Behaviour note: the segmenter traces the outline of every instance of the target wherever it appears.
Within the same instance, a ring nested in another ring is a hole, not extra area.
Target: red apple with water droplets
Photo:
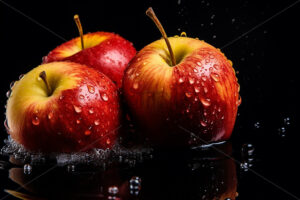
[[[130,42],[117,34],[108,32],[100,32],[88,33],[82,36],[82,29],[80,29],[81,36],[64,43],[52,50],[48,55],[43,58],[43,63],[47,63],[55,61],[70,61],[86,65],[95,69],[103,73],[107,76],[114,82],[117,84],[118,88],[121,87],[124,71],[130,61],[136,53],[136,51],[131,42]]]
[[[143,136],[149,138],[154,144],[159,145],[181,146],[196,145],[226,140],[230,137],[235,123],[239,103],[240,105],[239,86],[231,61],[227,59],[221,51],[201,40],[185,37],[172,37],[168,38],[163,34],[165,40],[158,40],[148,45],[141,50],[130,63],[125,73],[123,83],[124,96],[133,116],[139,123],[142,128],[142,132]]]
[[[77,63],[67,62],[53,62],[38,66],[26,74],[18,81],[14,85],[10,96],[8,100],[6,114],[9,133],[14,140],[22,145],[27,149],[32,151],[51,152],[67,152],[86,151],[93,148],[100,148],[104,149],[112,147],[116,140],[120,123],[120,110],[118,93],[117,88],[113,82],[105,75],[89,67]]]

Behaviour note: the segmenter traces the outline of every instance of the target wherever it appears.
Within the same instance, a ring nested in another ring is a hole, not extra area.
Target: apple
[[[167,37],[152,9],[148,9],[147,13],[155,22],[159,28],[164,38],[156,41],[146,46],[140,50],[130,63],[124,75],[123,84],[123,91],[125,99],[133,117],[137,120],[142,129],[141,134],[149,139],[155,145],[187,146],[203,144],[226,140],[230,137],[235,123],[238,107],[241,101],[239,94],[239,85],[232,64],[220,50],[205,42],[197,39],[186,37]]]
[[[48,55],[43,58],[43,63],[47,63],[55,61],[70,61],[86,65],[93,68],[98,70],[103,73],[116,83],[118,87],[121,87],[124,70],[127,66],[129,62],[134,56],[137,53],[131,42],[128,41],[122,37],[114,33],[106,32],[100,32],[88,33],[84,35],[82,33],[82,29],[77,15],[74,16],[75,20],[77,23],[80,34],[80,36],[62,44],[51,51]]]
[[[65,152],[86,151],[92,148],[111,148],[115,142],[117,137],[120,117],[118,90],[114,83],[106,76],[100,72],[84,65],[70,62],[51,62],[53,63],[43,64],[33,69],[25,75],[18,81],[14,85],[7,103],[6,115],[9,129],[9,133],[14,140],[22,145],[27,149],[32,151],[49,152]]]

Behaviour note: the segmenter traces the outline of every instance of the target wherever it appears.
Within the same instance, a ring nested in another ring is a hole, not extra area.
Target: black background
[[[261,1],[210,1],[206,0],[142,1],[60,1],[56,0],[48,1],[4,1],[0,0],[1,79],[0,100],[1,113],[5,113],[6,94],[12,81],[41,63],[43,57],[51,50],[66,40],[76,37],[78,33],[73,18],[73,14],[79,14],[83,26],[84,32],[105,31],[118,33],[133,43],[137,50],[161,37],[152,21],[145,16],[145,11],[149,6],[153,7],[169,36],[178,35],[184,30],[189,37],[197,37],[221,49],[232,62],[237,74],[241,88],[242,102],[232,140],[237,156],[240,145],[244,143],[252,143],[256,148],[256,163],[254,169],[268,179],[299,197],[298,182],[300,177],[298,159],[298,124],[299,116],[298,110],[299,74],[299,20],[300,2],[289,8],[296,0],[278,1],[265,0]],[[250,172],[245,176],[239,178],[239,199],[294,199],[291,196]],[[0,135],[1,141],[7,137],[3,124]],[[280,136],[278,129],[282,127],[286,129],[285,137]],[[286,118],[290,118],[290,125],[283,124]],[[0,121],[4,121],[6,115],[1,115]],[[30,16],[34,22],[24,15]],[[53,34],[50,30],[58,35]]]

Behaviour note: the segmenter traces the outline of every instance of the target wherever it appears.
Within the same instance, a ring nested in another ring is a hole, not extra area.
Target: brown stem
[[[74,14],[74,20],[76,24],[80,35],[81,43],[81,48],[83,51],[84,47],[83,32],[83,30],[79,17],[80,16],[76,14],[75,16]]]
[[[44,71],[40,72],[39,76],[44,82],[46,86],[47,90],[48,97],[49,96],[50,96],[52,92],[52,90],[49,83],[48,82],[47,78],[46,73],[47,72]]]
[[[154,12],[152,8],[153,7],[149,7],[146,12],[146,15],[150,17],[156,25],[159,30],[161,33],[167,45],[171,59],[172,65],[175,66],[176,64],[176,62],[174,54],[169,41],[166,33],[164,29]]]

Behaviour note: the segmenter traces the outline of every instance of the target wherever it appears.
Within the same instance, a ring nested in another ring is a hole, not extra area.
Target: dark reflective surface
[[[1,47],[1,96],[0,101],[2,114],[5,110],[6,94],[11,82],[41,62],[41,58],[65,40],[77,36],[77,30],[72,18],[75,13],[79,13],[85,32],[101,30],[116,32],[133,42],[137,50],[160,37],[152,22],[143,13],[149,6],[153,6],[168,35],[179,35],[183,30],[191,37],[198,37],[219,48],[232,60],[241,88],[242,102],[233,134],[231,139],[233,156],[238,162],[233,163],[227,159],[221,162],[211,161],[214,168],[201,167],[201,159],[204,155],[187,154],[183,151],[159,151],[153,155],[153,160],[141,163],[133,168],[115,167],[103,172],[80,172],[75,168],[75,172],[69,173],[66,167],[53,170],[50,175],[44,174],[49,180],[41,178],[40,183],[30,189],[31,184],[27,186],[28,190],[22,189],[18,192],[37,197],[67,195],[63,190],[70,191],[77,195],[84,194],[90,189],[90,195],[99,194],[96,198],[108,199],[108,187],[117,185],[119,197],[130,199],[201,199],[206,188],[207,199],[214,195],[223,199],[226,192],[229,196],[237,188],[238,198],[243,200],[278,199],[292,200],[300,198],[298,183],[300,179],[298,156],[299,147],[299,97],[298,48],[300,43],[297,22],[300,6],[295,0],[279,1],[266,0],[262,1],[210,1],[206,0],[194,1],[185,0],[161,1],[93,1],[76,2],[72,1],[56,1],[46,2],[10,0],[6,2],[62,37],[58,37],[0,1]],[[23,166],[11,164],[6,156],[1,156],[0,169],[0,198],[7,196],[3,189],[15,190],[27,180],[50,167],[32,167],[32,174],[22,174]],[[130,193],[129,180],[134,176],[142,177],[141,189],[137,197]],[[1,143],[7,137],[4,124],[0,133]],[[232,186],[222,187],[222,180]],[[232,181],[226,180],[225,174],[229,175]],[[17,199],[10,195],[7,199]],[[4,123],[4,114],[0,118]],[[69,166],[69,171],[73,171],[73,167]],[[116,192],[115,188],[111,188],[111,192]],[[226,167],[231,165],[231,171]],[[216,186],[220,187],[216,193]],[[80,188],[85,189],[80,193]]]

